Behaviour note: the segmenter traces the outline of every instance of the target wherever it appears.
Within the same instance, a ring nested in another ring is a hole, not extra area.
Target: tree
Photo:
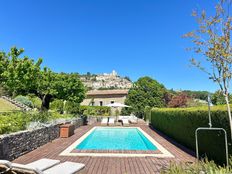
[[[165,95],[166,90],[164,86],[153,79],[149,77],[143,77],[139,79],[138,80],[138,81],[134,83],[132,88],[129,90],[127,98],[124,103],[132,107],[128,108],[124,108],[122,112],[125,113],[126,111],[130,112],[134,112],[136,115],[137,116],[141,118],[144,116],[144,110],[146,106],[155,107],[164,107],[165,105],[164,97]]]
[[[4,52],[0,53],[5,56],[4,60],[5,59],[7,63],[5,63],[5,69],[0,72],[0,76],[2,77],[2,82],[5,89],[14,97],[18,95],[24,95],[28,93],[37,89],[38,83],[38,78],[40,74],[40,66],[42,62],[42,59],[38,59],[37,63],[36,61],[35,63],[33,59],[30,59],[26,56],[22,57],[24,58],[19,58],[19,56],[25,51],[22,49],[18,49],[14,47],[13,46],[7,56]]]
[[[45,68],[44,67],[44,71],[41,72],[40,81],[38,84],[37,92],[36,90],[35,93],[36,95],[41,98],[42,102],[41,110],[48,110],[50,102],[55,98],[58,99],[67,100],[71,102],[77,103],[81,103],[85,97],[85,90],[84,86],[80,80],[79,75],[74,73],[69,74],[63,73],[55,73],[50,70],[51,69]]]
[[[193,16],[195,16],[197,20],[198,26],[199,24],[199,29],[188,33],[184,36],[191,38],[194,45],[191,50],[200,55],[207,64],[206,66],[202,65],[202,60],[200,61],[194,58],[191,59],[192,65],[197,67],[204,72],[208,74],[209,78],[219,86],[221,91],[224,96],[226,102],[229,119],[230,128],[231,130],[230,134],[232,140],[232,124],[231,111],[229,103],[229,89],[231,80],[232,70],[232,63],[231,40],[231,36],[230,38],[232,28],[231,23],[232,19],[230,15],[231,0],[220,0],[216,7],[216,11],[215,15],[207,16],[206,11],[203,11],[199,13],[196,11],[193,12]]]
[[[194,98],[194,99],[207,100],[208,96],[208,94],[212,94],[210,92],[206,91],[197,91],[185,90],[181,91],[185,93],[188,95],[188,96]]]
[[[190,98],[190,97],[187,96],[187,94],[182,92],[183,93],[181,93],[177,95],[172,97],[172,98],[168,104],[168,106],[173,108],[182,107],[186,107],[187,105],[187,103]]]
[[[221,105],[226,104],[225,98],[223,94],[220,90],[217,90],[216,92],[212,94],[211,98],[212,104],[217,105]],[[229,98],[230,103],[232,101],[232,97],[230,93]]]
[[[226,104],[225,99],[221,91],[219,90],[217,90],[211,97],[212,104],[217,105],[219,105]]]
[[[7,71],[6,70],[6,68],[8,64],[9,63],[8,58],[5,52],[0,52],[0,85],[2,83],[4,79],[3,78],[3,72]]]
[[[48,110],[51,100],[55,98],[69,101],[79,103],[84,99],[85,95],[85,89],[82,83],[79,78],[79,75],[74,73],[70,74],[60,73],[53,73],[50,69],[45,67],[42,71],[40,67],[42,63],[42,59],[40,59],[36,62],[25,55],[23,58],[18,57],[23,53],[24,50],[13,47],[9,53],[6,58],[8,61],[6,68],[0,73],[0,77],[2,77],[3,85],[10,93],[10,94],[14,96],[19,95],[23,95],[34,94],[39,97],[42,101],[41,110]],[[6,55],[4,52],[0,55]]]

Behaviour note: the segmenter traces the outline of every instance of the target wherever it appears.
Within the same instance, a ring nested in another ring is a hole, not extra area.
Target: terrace
[[[94,173],[94,174],[98,173],[102,174],[107,173],[132,173],[136,174],[147,173],[145,174],[154,173],[160,173],[161,169],[166,167],[172,162],[189,162],[191,163],[195,161],[195,157],[193,157],[193,152],[189,150],[178,144],[161,133],[157,131],[146,125],[144,121],[140,120],[139,124],[133,125],[140,128],[154,139],[175,157],[170,158],[148,157],[110,157],[110,155],[106,157],[97,156],[61,156],[60,154],[77,140],[94,127],[100,125],[99,123],[95,123],[91,125],[81,126],[76,129],[74,135],[68,138],[59,138],[38,148],[37,149],[22,156],[14,160],[13,162],[24,164],[43,158],[57,159],[63,161],[69,161],[81,163],[85,164],[85,168],[78,173],[87,173],[89,174]],[[109,154],[113,153],[117,153],[117,151],[108,151]],[[141,153],[139,152],[132,151],[128,153]],[[97,152],[96,150],[92,153]]]

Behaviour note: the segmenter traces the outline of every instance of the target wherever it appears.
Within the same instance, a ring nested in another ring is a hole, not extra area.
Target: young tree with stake
[[[225,99],[229,118],[230,130],[231,130],[230,135],[232,140],[232,124],[231,111],[229,103],[229,96],[230,86],[232,71],[232,63],[231,40],[231,31],[232,27],[231,25],[232,19],[230,13],[231,4],[231,0],[220,0],[215,8],[216,12],[214,16],[208,16],[204,10],[199,13],[196,11],[193,12],[193,16],[196,17],[199,29],[188,33],[183,36],[186,37],[191,38],[194,45],[191,49],[196,53],[201,55],[201,58],[210,66],[202,66],[202,60],[197,60],[194,58],[191,59],[191,63],[195,66],[209,75],[209,79],[213,80],[213,82],[217,83]]]

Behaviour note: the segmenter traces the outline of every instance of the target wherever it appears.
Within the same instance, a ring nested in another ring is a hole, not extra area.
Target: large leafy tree
[[[71,102],[78,103],[82,102],[85,96],[85,90],[84,86],[80,80],[79,75],[74,73],[70,74],[62,73],[55,73],[50,70],[46,68],[45,68],[43,72],[41,74],[41,83],[39,83],[39,86],[37,91],[36,92],[37,96],[41,97],[42,103],[42,109],[45,110],[49,109],[49,105],[52,99],[54,98],[71,101]]]
[[[7,60],[5,64],[5,69],[2,71],[0,76],[2,77],[3,85],[9,93],[13,96],[20,95],[18,94],[24,95],[28,93],[37,89],[38,83],[38,78],[40,74],[40,66],[42,62],[42,59],[40,59],[36,62],[35,63],[33,59],[31,59],[26,56],[22,57],[24,58],[19,58],[19,56],[25,51],[22,49],[18,49],[14,46],[9,53],[6,55],[3,51],[1,54],[6,56],[7,57],[3,58]]]
[[[48,67],[41,70],[42,59],[40,59],[36,62],[32,59],[26,56],[20,58],[24,50],[13,47],[10,52],[6,54],[2,52],[0,57],[0,61],[5,63],[6,66],[0,70],[0,76],[4,87],[12,96],[21,95],[26,95],[32,93],[39,97],[42,101],[41,109],[45,110],[49,109],[49,105],[52,99],[57,98],[59,99],[71,101],[76,103],[80,103],[84,99],[85,93],[85,89],[79,78],[78,74],[74,74],[56,73],[52,72]]]
[[[191,38],[194,44],[193,48],[194,52],[200,55],[201,61],[194,58],[191,61],[193,65],[197,67],[204,72],[208,74],[209,78],[214,82],[217,83],[224,97],[227,107],[231,132],[230,133],[232,139],[232,122],[231,111],[229,103],[229,91],[231,81],[232,73],[232,60],[231,37],[231,32],[232,28],[231,24],[232,20],[230,13],[231,5],[231,0],[220,0],[215,9],[216,11],[214,15],[210,15],[208,16],[204,10],[201,12],[194,11],[192,15],[196,17],[199,28],[196,30],[188,33],[184,36]],[[201,63],[204,62],[204,64]]]
[[[5,52],[0,52],[0,85],[2,83],[4,79],[3,78],[3,72],[7,71],[6,70],[6,68],[9,62],[8,57]]]
[[[6,70],[6,68],[9,62],[8,59],[8,57],[5,52],[0,52],[0,96],[3,95],[7,94],[7,92],[3,87],[3,82],[4,80],[3,76],[3,72],[7,71]]]
[[[144,117],[144,110],[146,106],[155,107],[164,107],[165,105],[165,98],[166,90],[164,86],[153,79],[149,77],[143,77],[139,79],[138,80],[138,81],[134,83],[132,88],[129,91],[127,98],[125,102],[128,105],[132,107],[123,109],[123,112],[127,111],[135,113],[137,117]]]

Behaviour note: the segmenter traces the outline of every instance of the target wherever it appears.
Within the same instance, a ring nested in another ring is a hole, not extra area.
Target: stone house
[[[124,104],[126,98],[128,94],[128,90],[126,89],[122,89],[124,90],[92,90],[88,92],[87,91],[86,98],[84,100],[81,104],[81,105],[98,106],[106,106],[108,104],[117,102],[120,103]]]

